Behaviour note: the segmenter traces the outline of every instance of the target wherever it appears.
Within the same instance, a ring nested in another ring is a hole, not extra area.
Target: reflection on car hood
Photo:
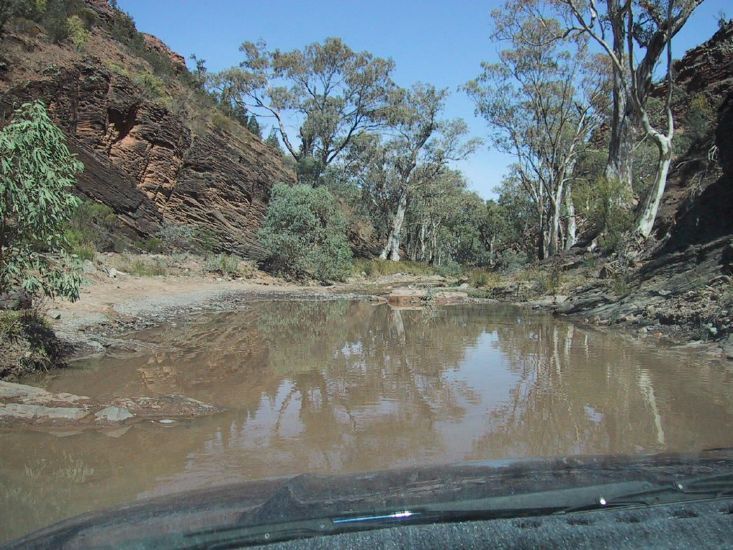
[[[577,457],[557,459],[477,462],[439,467],[422,467],[344,476],[301,475],[295,477],[246,483],[162,497],[68,520],[32,534],[11,544],[8,548],[68,548],[141,546],[170,547],[194,546],[227,539],[246,544],[413,523],[532,516],[586,509],[631,505],[639,506],[730,495],[733,482],[733,449],[716,449],[692,455],[671,454],[637,457]]]

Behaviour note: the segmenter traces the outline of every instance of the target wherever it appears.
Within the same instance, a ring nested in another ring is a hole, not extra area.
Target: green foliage
[[[614,294],[620,297],[627,295],[630,291],[630,287],[628,278],[626,274],[622,273],[617,273],[612,276],[610,283],[610,287]]]
[[[561,286],[562,278],[562,273],[558,265],[552,264],[549,269],[537,271],[536,280],[540,292],[544,294],[557,294]]]
[[[204,253],[213,252],[219,243],[219,240],[215,233],[206,228],[196,228],[194,236],[194,240],[196,248]]]
[[[206,271],[217,273],[232,278],[251,275],[251,269],[247,269],[243,268],[243,260],[237,256],[226,254],[218,254],[207,259],[206,266]]]
[[[164,258],[141,256],[131,256],[127,254],[123,254],[115,259],[112,263],[115,268],[121,272],[140,277],[146,277],[163,276],[168,274],[168,267]]]
[[[22,334],[23,329],[21,321],[22,312],[10,310],[0,310],[0,341],[15,340]]]
[[[277,134],[277,130],[273,127],[270,132],[265,142],[268,145],[280,155],[283,155],[283,151],[280,144]]]
[[[469,274],[469,285],[474,288],[490,288],[497,285],[499,277],[495,272],[482,269],[472,269]]]
[[[67,19],[66,25],[68,30],[69,37],[71,41],[78,50],[81,50],[86,44],[90,36],[90,33],[82,19],[77,15],[73,15]]]
[[[53,124],[41,102],[25,103],[15,111],[12,122],[0,132],[0,288],[1,293],[19,285],[31,294],[57,295],[73,300],[77,299],[81,280],[77,264],[65,251],[64,229],[79,200],[70,192],[75,184],[75,176],[84,168],[68,150],[62,132]]]
[[[153,254],[160,254],[166,252],[165,247],[163,241],[159,238],[155,237],[151,237],[144,240],[139,243],[141,250],[148,253]]]
[[[262,138],[262,134],[260,126],[255,115],[251,114],[247,122],[247,127],[250,132],[257,137]]]
[[[166,94],[165,84],[161,78],[149,72],[146,71],[132,74],[131,79],[133,82],[142,88],[149,98],[154,99],[159,99],[165,96]]]
[[[438,275],[445,277],[459,277],[462,273],[462,268],[460,264],[453,260],[449,261],[435,267],[435,270]]]
[[[388,276],[400,274],[418,276],[433,276],[439,274],[440,268],[424,262],[405,260],[401,260],[398,262],[387,260],[358,258],[353,261],[352,273],[356,275],[363,273],[368,277]]]
[[[708,97],[701,93],[697,93],[688,98],[684,98],[687,102],[684,119],[681,126],[681,130],[675,137],[674,144],[675,150],[679,153],[685,153],[692,147],[698,144],[707,142],[709,145],[714,134],[715,128],[716,110]]]
[[[192,225],[171,223],[167,223],[152,236],[138,243],[138,247],[143,251],[154,254],[167,254],[183,252],[200,253],[206,254],[213,251],[218,241],[215,235],[206,229],[202,229]]]
[[[42,25],[53,42],[58,43],[70,38],[78,48],[82,47],[89,35],[88,30],[96,21],[95,13],[88,9],[82,0],[1,0],[0,5],[0,34],[5,23],[11,18],[17,17],[29,19]]]
[[[160,230],[156,232],[155,236],[148,240],[154,240],[153,245],[157,247],[156,252],[161,252],[200,251],[201,248],[197,240],[199,233],[198,228],[190,225],[183,224],[167,223]],[[202,249],[205,252],[210,250]]]
[[[625,241],[627,232],[632,229],[634,221],[633,213],[625,206],[631,201],[625,195],[625,188],[621,182],[610,180],[600,176],[592,185],[576,186],[574,199],[580,214],[594,227],[605,229],[599,241],[599,246],[608,253],[618,251]]]
[[[315,188],[305,185],[289,186],[285,184],[278,184],[273,187],[271,200],[263,226],[259,233],[260,242],[267,253],[266,263],[276,272],[299,277],[312,277],[322,281],[341,280],[349,274],[352,254],[347,241],[345,221],[332,194],[323,187]]]
[[[4,351],[0,356],[0,379],[15,377],[35,371],[49,369],[60,360],[62,352],[62,346],[54,334],[47,320],[36,309],[17,311],[0,311],[0,348]]]
[[[311,156],[298,159],[296,166],[296,171],[298,178],[298,182],[314,186],[320,183],[320,178],[324,170],[323,164],[317,159]]]
[[[327,38],[321,43],[314,43],[293,51],[268,50],[266,44],[246,42],[240,48],[246,58],[237,66],[221,72],[211,80],[221,104],[240,110],[249,108],[262,115],[291,118],[300,122],[292,137],[283,141],[296,161],[312,159],[317,160],[297,172],[311,182],[318,179],[321,172],[344,152],[353,138],[384,118],[393,85],[391,74],[394,64],[391,60],[374,57],[370,52],[355,52],[339,38]],[[299,145],[291,146],[296,136],[301,140]]]
[[[104,251],[111,250],[111,236],[116,232],[116,216],[112,209],[106,205],[82,198],[78,207],[74,210],[64,231],[64,239],[66,243],[66,250],[73,256],[81,260],[93,260],[97,251]]]

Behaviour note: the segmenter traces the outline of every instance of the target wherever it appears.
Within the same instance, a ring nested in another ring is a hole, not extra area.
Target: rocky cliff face
[[[682,98],[673,105],[677,136],[674,145],[677,157],[670,176],[657,221],[657,236],[668,238],[662,251],[678,250],[692,244],[704,243],[733,233],[733,218],[729,214],[733,206],[733,89],[733,19],[718,30],[711,39],[689,51],[674,65],[676,94]],[[707,121],[710,131],[687,150],[681,150],[685,145],[684,136],[692,130],[685,125],[700,104],[694,105],[696,99],[711,108],[711,120]],[[661,86],[657,93],[661,96],[667,92]]]
[[[154,234],[167,224],[188,224],[204,230],[213,236],[218,249],[256,257],[258,253],[256,233],[266,209],[271,187],[275,183],[295,179],[275,152],[237,123],[225,117],[211,106],[196,102],[195,94],[175,77],[164,82],[155,76],[149,64],[111,36],[102,24],[93,27],[91,37],[80,53],[69,43],[51,44],[39,26],[25,24],[23,28],[11,27],[0,44],[4,66],[0,74],[0,116],[7,118],[13,107],[26,100],[40,98],[46,102],[53,117],[68,137],[70,145],[86,167],[78,185],[80,193],[112,207],[129,232],[142,239]],[[184,59],[154,37],[142,35],[145,48],[169,60],[174,75],[185,73]],[[87,5],[103,23],[116,14],[105,0],[87,0]]]

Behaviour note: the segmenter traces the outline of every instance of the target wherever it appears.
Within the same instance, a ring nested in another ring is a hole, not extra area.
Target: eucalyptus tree
[[[637,123],[658,146],[660,157],[655,182],[641,210],[637,230],[642,237],[647,237],[650,233],[658,204],[656,197],[663,193],[671,155],[671,141],[674,127],[670,116],[667,121],[667,132],[663,134],[652,128],[646,113],[646,103],[651,91],[656,67],[667,51],[667,72],[669,80],[671,42],[703,0],[606,0],[602,2],[595,0],[559,0],[568,9],[572,20],[566,32],[572,35],[585,35],[594,41],[603,51],[611,66],[613,79],[609,150],[606,172],[608,180],[620,180],[630,196],[633,192],[632,155],[634,143],[632,129]]]
[[[447,92],[425,84],[416,84],[411,89],[400,92],[389,113],[389,132],[381,153],[374,156],[381,165],[377,170],[381,170],[385,188],[393,198],[391,221],[386,243],[380,255],[381,259],[400,261],[404,219],[409,206],[410,197],[415,189],[429,183],[440,174],[450,162],[464,159],[475,151],[481,140],[467,138],[468,128],[464,120],[440,120]]]
[[[574,211],[571,188],[574,166],[592,130],[597,127],[603,100],[602,79],[598,78],[593,58],[583,37],[563,38],[563,23],[552,15],[552,9],[540,1],[512,0],[493,13],[493,37],[508,46],[499,53],[498,63],[484,63],[482,75],[466,85],[466,90],[475,101],[477,113],[484,117],[489,125],[493,142],[498,149],[512,155],[515,160],[512,169],[517,180],[534,205],[538,229],[538,254],[541,258],[558,253],[562,249],[561,226],[563,215],[567,218],[565,226],[565,246],[574,244]]]
[[[240,48],[245,57],[240,65],[217,74],[212,80],[212,85],[223,102],[239,106],[261,117],[272,118],[284,148],[297,163],[301,182],[316,183],[325,169],[343,153],[355,137],[379,127],[383,124],[390,102],[390,95],[395,86],[390,77],[395,64],[390,60],[377,57],[368,52],[355,52],[339,38],[328,38],[322,43],[312,43],[299,50],[285,51],[268,49],[264,42],[245,42]]]
[[[406,248],[408,256],[411,260],[439,264],[448,259],[456,259],[456,253],[460,247],[457,235],[461,231],[450,231],[457,224],[468,204],[474,197],[483,203],[480,198],[465,191],[466,186],[465,179],[461,173],[455,170],[443,169],[433,177],[414,189],[411,194],[410,209],[406,225]]]
[[[0,294],[20,286],[32,295],[42,293],[51,297],[58,295],[74,300],[78,298],[81,279],[71,260],[64,252],[64,228],[79,201],[71,192],[75,184],[75,177],[83,168],[66,147],[64,135],[51,121],[42,102],[25,103],[14,112],[12,122],[0,131]]]

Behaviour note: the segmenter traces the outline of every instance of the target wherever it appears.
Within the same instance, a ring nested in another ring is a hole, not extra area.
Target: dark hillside
[[[271,186],[279,181],[292,181],[294,176],[283,166],[280,156],[232,118],[225,116],[195,84],[182,59],[156,38],[137,32],[128,17],[110,7],[106,0],[84,0],[80,14],[89,24],[89,35],[80,46],[69,37],[54,43],[44,25],[20,17],[7,22],[0,44],[0,116],[6,120],[14,107],[36,97],[46,101],[54,118],[67,135],[71,146],[86,166],[78,184],[80,192],[113,208],[126,232],[134,239],[146,239],[168,225],[189,224],[205,233],[217,249],[253,257],[257,255],[256,232],[266,209]]]

